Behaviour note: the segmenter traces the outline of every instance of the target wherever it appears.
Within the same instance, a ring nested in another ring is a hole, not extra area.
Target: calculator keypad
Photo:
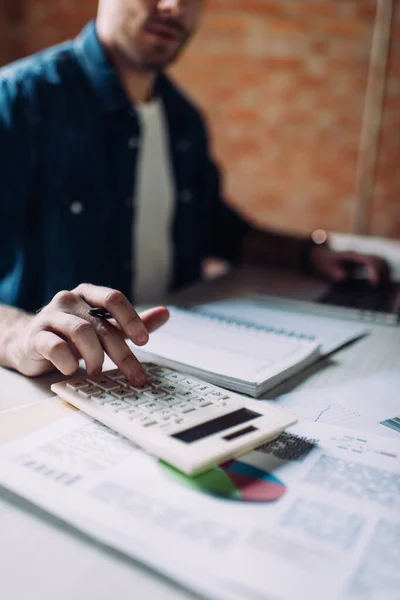
[[[148,363],[141,364],[147,372],[148,383],[142,388],[133,387],[120,371],[116,369],[94,376],[72,380],[66,385],[81,397],[93,402],[99,407],[119,418],[131,421],[132,425],[146,427],[155,426],[165,433],[169,432],[173,429],[185,427],[203,421],[207,409],[214,409],[214,413],[211,418],[216,417],[230,409],[230,397],[228,393],[193,377],[188,377],[174,370]]]

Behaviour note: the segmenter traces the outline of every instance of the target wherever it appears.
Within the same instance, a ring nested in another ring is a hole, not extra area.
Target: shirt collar
[[[129,109],[130,105],[130,101],[121,84],[117,73],[98,36],[95,22],[91,22],[87,26],[75,41],[74,45],[74,49],[80,65],[96,94],[102,114],[116,111],[120,109]]]
[[[117,72],[99,39],[96,27],[96,23],[92,20],[74,42],[74,48],[78,61],[97,97],[101,114],[107,114],[122,110],[129,111],[132,107],[131,101],[124,90]],[[177,135],[183,134],[185,127],[184,115],[180,114],[177,102],[177,92],[166,75],[160,74],[157,80],[155,92],[161,99],[165,105],[168,121],[171,128]]]

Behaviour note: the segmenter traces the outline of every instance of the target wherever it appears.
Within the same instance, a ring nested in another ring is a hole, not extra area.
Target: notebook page
[[[284,299],[276,299],[276,302],[270,302],[266,299],[248,298],[249,299],[230,300],[210,303],[197,306],[196,310],[203,314],[219,315],[223,317],[235,319],[275,329],[315,338],[321,342],[321,354],[328,354],[354,339],[366,334],[367,330],[365,326],[347,321],[308,313],[302,311],[296,312],[292,309],[293,301],[290,307],[286,308]]]
[[[191,312],[170,309],[171,317],[168,323],[150,336],[150,340],[143,349],[147,353],[157,355],[169,360],[201,370],[219,374],[226,378],[258,383],[288,367],[301,361],[313,351],[316,345],[314,342],[294,338],[232,325]]]

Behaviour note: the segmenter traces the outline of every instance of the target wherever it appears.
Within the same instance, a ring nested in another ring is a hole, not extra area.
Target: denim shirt
[[[140,124],[135,110],[124,91],[117,75],[97,36],[95,23],[91,23],[75,41],[66,43],[4,68],[0,72],[0,302],[33,311],[46,304],[60,289],[72,289],[83,282],[117,288],[130,297],[134,270],[133,249],[136,165],[141,143]],[[198,111],[166,76],[159,76],[155,89],[164,106],[169,138],[169,150],[174,180],[175,204],[171,235],[173,247],[173,272],[170,286],[173,291],[200,279],[202,260],[208,256],[218,256],[232,262],[237,261],[241,240],[248,226],[221,200],[219,172],[210,156],[205,125]]]

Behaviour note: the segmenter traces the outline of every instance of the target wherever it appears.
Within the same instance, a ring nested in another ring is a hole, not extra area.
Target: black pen
[[[90,309],[89,314],[92,316],[103,319],[109,319],[113,318],[112,314],[109,312],[104,308],[96,307],[98,308],[94,308]]]

